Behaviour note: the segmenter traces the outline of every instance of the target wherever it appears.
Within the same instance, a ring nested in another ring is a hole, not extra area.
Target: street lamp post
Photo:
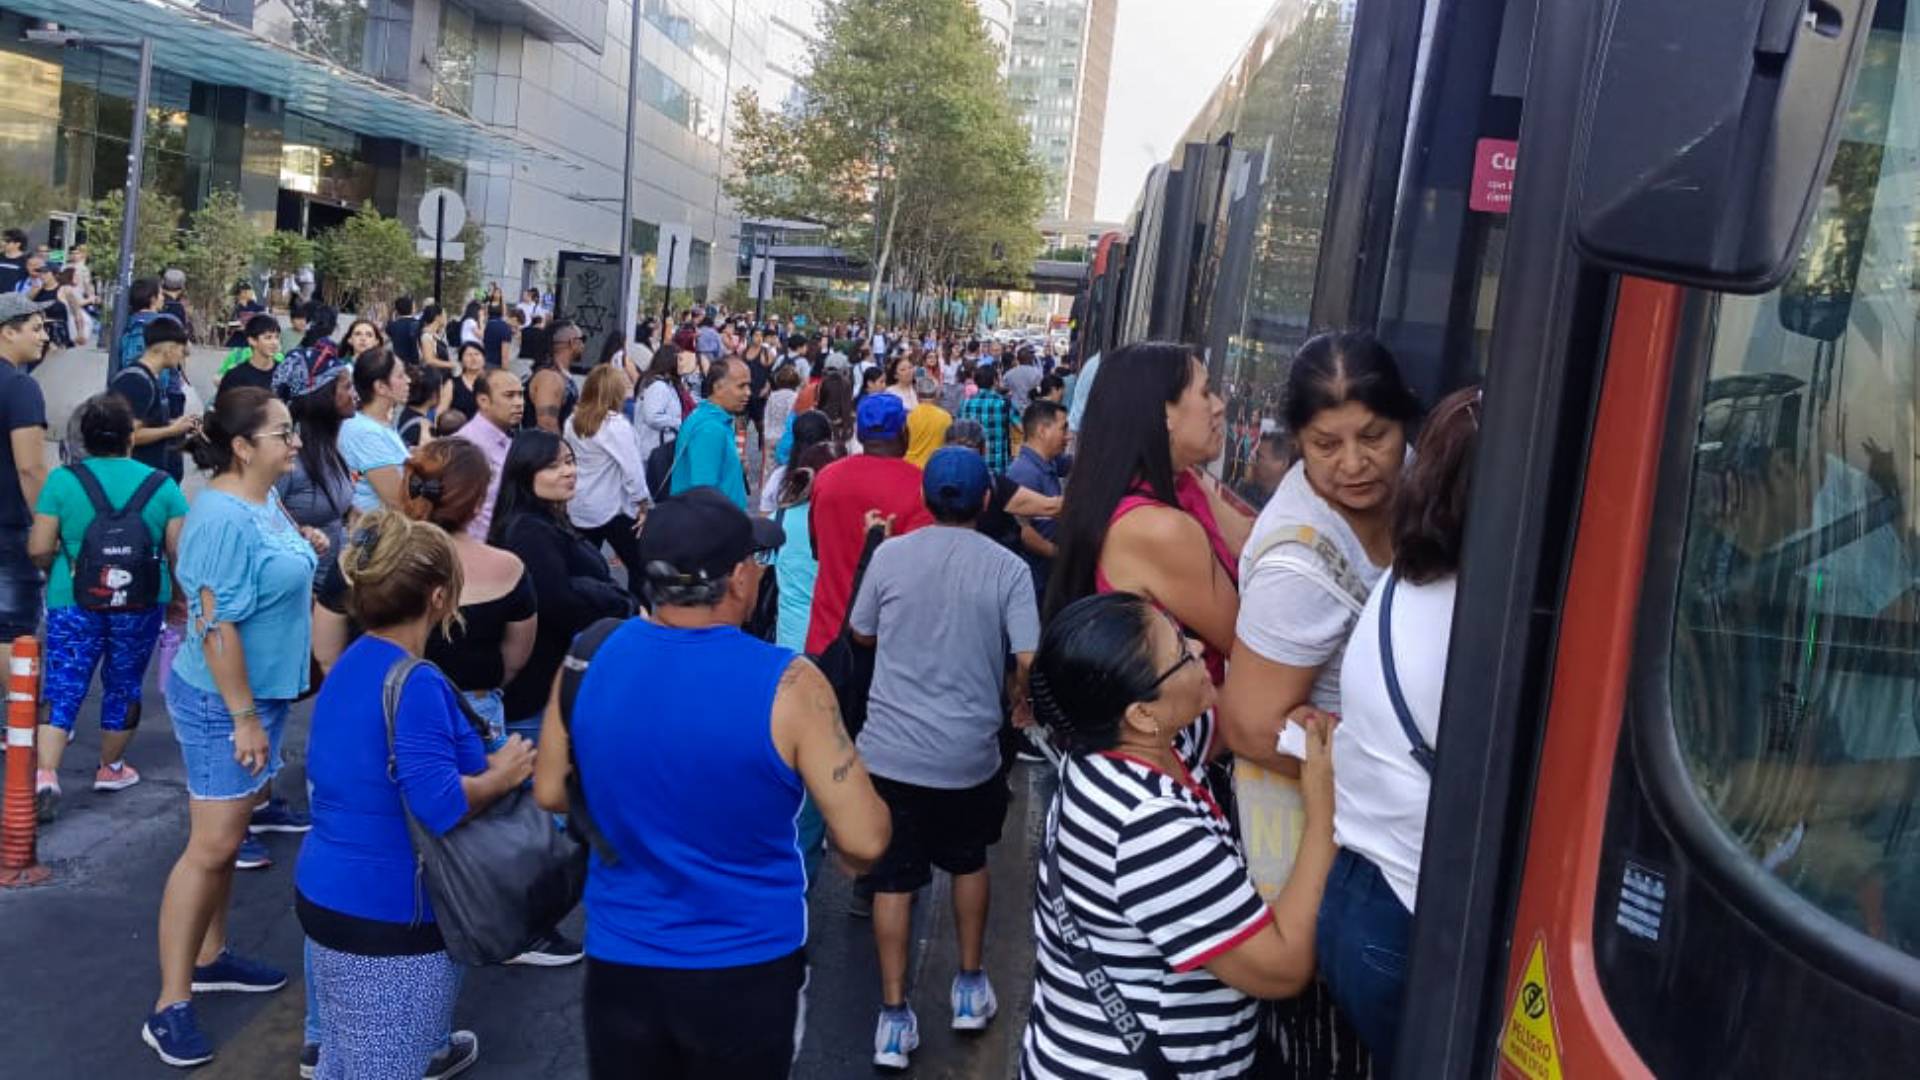
[[[144,166],[144,146],[152,76],[152,44],[149,38],[116,38],[91,36],[59,29],[27,30],[25,37],[28,42],[65,47],[132,48],[138,51],[138,70],[129,147],[126,187],[113,308],[113,333],[107,343],[109,378],[113,370],[113,353],[125,331],[130,315],[127,302],[134,276],[134,262],[139,223],[139,197]]]
[[[627,109],[624,142],[620,219],[618,232],[620,237],[620,292],[617,308],[619,315],[618,326],[623,352],[630,341],[637,321],[634,308],[634,263],[632,225],[632,192],[634,180],[636,117],[640,63],[639,53],[641,16],[639,0],[630,0],[630,46],[627,87]]]

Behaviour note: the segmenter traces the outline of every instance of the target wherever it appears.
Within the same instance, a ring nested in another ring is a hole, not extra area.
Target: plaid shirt
[[[1008,399],[997,389],[979,391],[961,407],[961,418],[975,420],[983,426],[986,435],[985,458],[990,470],[997,474],[1004,472],[1009,464],[1012,412]]]

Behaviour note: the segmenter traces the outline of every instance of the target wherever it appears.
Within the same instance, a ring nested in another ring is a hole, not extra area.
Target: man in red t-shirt
[[[880,393],[867,396],[857,410],[857,432],[864,453],[828,465],[815,482],[809,521],[818,565],[805,652],[817,655],[837,637],[852,599],[853,578],[865,538],[867,512],[874,511],[891,520],[891,536],[900,536],[932,523],[921,493],[921,469],[904,459],[906,407],[897,395]]]

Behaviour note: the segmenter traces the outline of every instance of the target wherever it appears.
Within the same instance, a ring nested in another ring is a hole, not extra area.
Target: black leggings
[[[588,957],[582,1008],[591,1080],[659,1080],[725,1078],[729,1080],[780,1080],[788,1076],[802,1035],[807,968],[803,950],[756,965],[711,969],[673,969],[616,964]]]
[[[627,571],[629,591],[639,600],[644,601],[641,591],[644,578],[639,562],[638,538],[635,532],[635,519],[625,514],[619,514],[600,526],[579,530],[581,535],[589,541],[597,552],[602,543],[609,544]]]

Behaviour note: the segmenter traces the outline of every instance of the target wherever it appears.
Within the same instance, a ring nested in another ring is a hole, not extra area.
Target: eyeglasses
[[[1154,691],[1189,664],[1198,661],[1198,656],[1185,645],[1186,639],[1181,636],[1183,654],[1180,660],[1159,675],[1148,687],[1148,691]]]
[[[276,438],[290,444],[297,439],[298,433],[291,424],[283,428],[253,433],[249,438],[255,440],[265,438]]]
[[[768,548],[756,548],[752,553],[752,557],[755,563],[763,567],[769,567],[775,564],[778,553],[778,548],[766,547]]]

